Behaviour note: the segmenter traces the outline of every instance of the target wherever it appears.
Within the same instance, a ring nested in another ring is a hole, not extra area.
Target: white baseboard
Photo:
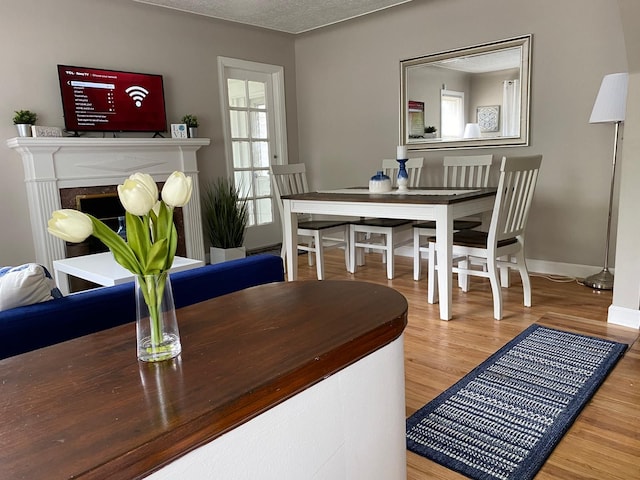
[[[527,259],[527,264],[528,270],[532,273],[537,273],[553,275],[558,275],[582,279],[590,275],[598,273],[603,267],[558,262],[554,262],[539,260]],[[395,254],[403,256],[413,257],[413,250],[412,246],[405,246],[397,249]],[[614,273],[614,269],[610,269]]]
[[[593,266],[577,264],[573,264],[558,262],[554,262],[539,260],[527,259],[527,266],[530,272],[537,273],[541,273],[555,275],[560,275],[582,279],[591,275],[599,273],[602,269],[602,266]],[[611,268],[610,270],[613,274],[616,269]]]
[[[640,310],[633,309],[611,305],[608,310],[608,323],[636,329],[640,329]]]

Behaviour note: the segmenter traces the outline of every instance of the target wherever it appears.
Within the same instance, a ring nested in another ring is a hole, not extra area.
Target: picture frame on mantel
[[[62,129],[58,127],[31,125],[32,137],[47,137],[49,138],[62,137]]]
[[[186,124],[182,123],[183,124],[171,124],[171,132],[172,138],[188,138],[187,128]]]

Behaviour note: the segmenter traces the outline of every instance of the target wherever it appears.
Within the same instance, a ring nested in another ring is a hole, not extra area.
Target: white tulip
[[[93,227],[91,219],[86,215],[78,210],[68,209],[53,211],[51,219],[48,222],[48,229],[49,233],[66,241],[75,243],[82,242],[93,233]]]
[[[157,201],[157,186],[153,183],[155,187],[155,194],[148,180],[152,178],[145,174],[134,174],[121,185],[118,185],[117,189],[119,198],[126,211],[134,215],[140,216],[147,215]]]
[[[156,200],[158,200],[159,194],[157,184],[149,174],[137,172],[130,176],[129,179],[136,181],[140,183],[146,187],[152,197]]]
[[[162,200],[168,205],[172,207],[181,207],[185,205],[189,202],[192,192],[192,181],[191,177],[186,177],[183,172],[176,171],[172,173],[164,185],[162,191]]]

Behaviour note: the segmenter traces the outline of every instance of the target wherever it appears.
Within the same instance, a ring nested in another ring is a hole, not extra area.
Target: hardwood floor
[[[410,415],[457,381],[532,323],[610,339],[630,344],[630,348],[582,412],[536,476],[539,480],[562,479],[640,479],[640,344],[637,330],[606,324],[607,310],[612,300],[612,293],[594,291],[573,281],[562,283],[532,275],[532,308],[522,306],[522,290],[519,275],[513,274],[511,288],[503,289],[504,317],[502,321],[493,320],[491,292],[488,279],[472,277],[470,292],[464,293],[454,286],[453,295],[453,319],[448,322],[439,320],[437,305],[429,305],[426,300],[426,276],[419,283],[413,280],[411,259],[396,256],[396,277],[391,282],[386,279],[385,267],[377,254],[366,255],[367,263],[353,275],[346,272],[342,251],[331,251],[325,257],[326,279],[350,279],[387,285],[401,292],[409,301],[409,319],[405,334],[406,416]],[[465,477],[411,452],[407,452],[408,479],[460,479]],[[315,279],[315,267],[307,266],[306,256],[300,256],[298,273],[301,280]]]

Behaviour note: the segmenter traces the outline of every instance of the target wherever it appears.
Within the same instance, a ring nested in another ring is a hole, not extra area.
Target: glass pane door
[[[273,222],[274,210],[271,199],[271,191],[269,179],[270,154],[269,139],[268,111],[265,91],[266,83],[229,77],[227,81],[228,87],[229,113],[232,150],[233,174],[236,184],[249,199],[249,226],[260,225]]]
[[[268,66],[229,59],[224,59],[228,66],[223,66],[224,73],[225,111],[225,142],[228,159],[229,175],[233,177],[235,184],[248,199],[249,215],[246,244],[249,249],[277,244],[281,241],[281,228],[277,207],[273,198],[269,172],[270,165],[281,161],[277,153],[282,148],[279,144],[279,139],[286,138],[279,130],[278,118],[284,113],[284,102],[274,95],[274,77]]]

